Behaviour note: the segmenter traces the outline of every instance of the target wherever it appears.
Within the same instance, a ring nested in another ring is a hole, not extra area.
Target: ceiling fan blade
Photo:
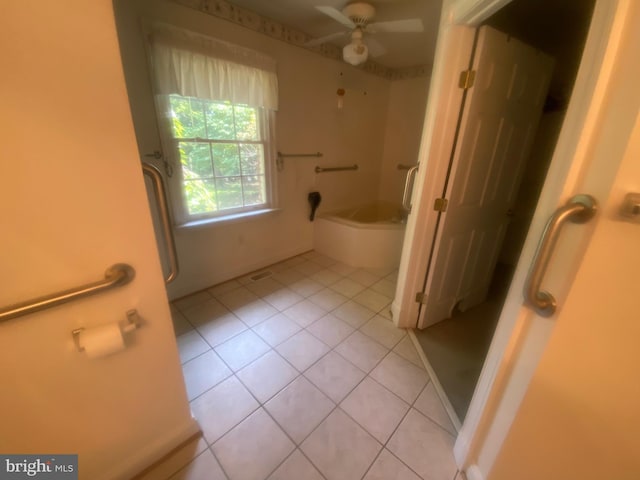
[[[331,6],[316,6],[315,8],[325,14],[332,18],[346,27],[352,29],[356,27],[353,21],[346,16],[341,12],[335,8]]]
[[[398,20],[394,21],[376,22],[367,25],[366,30],[371,33],[415,33],[424,31],[424,27],[421,19],[417,18],[412,19]]]
[[[303,44],[306,47],[312,47],[327,43],[331,41],[347,35],[350,32],[339,32],[317,38],[311,40]]]
[[[387,49],[379,42],[375,39],[371,37],[367,37],[365,42],[368,48],[371,57],[378,57],[383,55],[387,53]]]

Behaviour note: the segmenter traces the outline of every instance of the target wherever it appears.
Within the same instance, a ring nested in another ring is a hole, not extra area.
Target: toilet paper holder
[[[140,327],[142,323],[141,319],[136,309],[131,309],[126,312],[126,323],[120,327],[123,333],[127,333],[132,331]],[[84,348],[80,344],[80,334],[86,329],[83,327],[72,330],[72,336],[78,352],[83,352]]]

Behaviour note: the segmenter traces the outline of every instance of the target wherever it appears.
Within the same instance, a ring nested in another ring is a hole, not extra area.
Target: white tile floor
[[[445,412],[406,332],[393,326],[388,312],[397,276],[397,272],[356,269],[312,251],[269,267],[271,275],[253,282],[250,275],[217,286],[174,302],[172,309],[186,386],[193,412],[202,429],[204,437],[190,442],[142,477],[148,480],[160,479],[297,480],[402,479],[453,480],[458,477],[452,453],[455,431]]]

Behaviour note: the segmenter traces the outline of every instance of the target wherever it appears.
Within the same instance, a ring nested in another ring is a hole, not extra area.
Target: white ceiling
[[[374,0],[370,2],[376,9],[376,15],[373,21],[386,21],[410,18],[420,18],[425,28],[424,33],[376,33],[375,38],[387,51],[384,55],[374,58],[375,62],[390,68],[399,68],[423,65],[432,65],[442,0]],[[229,2],[253,11],[261,15],[302,31],[316,38],[348,30],[339,23],[315,9],[315,5],[332,6],[340,10],[350,1],[346,0],[231,0]],[[333,43],[342,46],[349,42],[348,35]]]

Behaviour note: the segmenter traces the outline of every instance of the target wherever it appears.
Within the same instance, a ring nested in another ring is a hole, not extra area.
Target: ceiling
[[[440,14],[442,0],[374,0],[370,2],[376,9],[376,15],[373,21],[386,21],[410,18],[420,18],[425,28],[423,33],[375,33],[375,39],[386,49],[386,53],[373,59],[376,63],[394,69],[423,65],[432,66]],[[234,4],[275,20],[287,26],[295,28],[316,38],[334,33],[349,30],[336,21],[317,10],[315,5],[332,6],[340,10],[350,1],[344,0],[229,0]],[[342,47],[349,42],[348,34],[333,43]]]
[[[568,58],[577,66],[580,54],[563,55],[562,50],[572,51],[581,49],[595,0],[514,0],[485,22],[502,31],[509,33],[555,56],[561,64]],[[390,69],[400,69],[425,65],[428,72],[433,64],[442,0],[369,0],[376,10],[373,22],[398,20],[410,18],[420,18],[424,26],[424,33],[376,33],[372,37],[387,50],[385,54],[371,59],[375,62]],[[316,38],[340,32],[349,32],[347,28],[316,9],[316,5],[329,6],[341,10],[349,3],[362,0],[225,0],[228,2],[249,10]],[[346,35],[331,43],[341,47],[349,42],[350,36]]]

